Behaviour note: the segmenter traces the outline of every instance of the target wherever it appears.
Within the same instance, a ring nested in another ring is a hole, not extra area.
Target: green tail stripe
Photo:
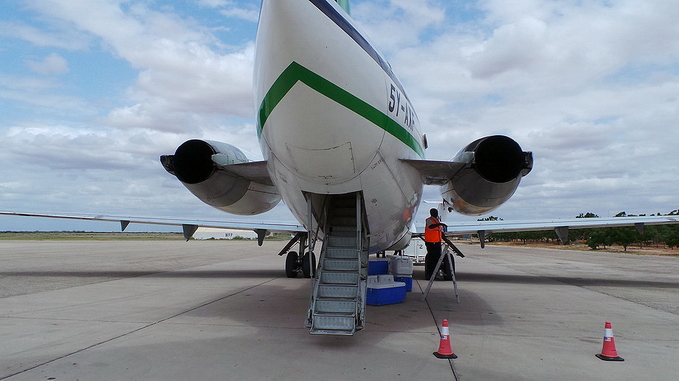
[[[301,65],[296,62],[292,62],[275,81],[265,96],[259,109],[257,124],[257,136],[261,138],[262,130],[269,116],[278,104],[298,81],[303,83],[319,93],[336,102],[366,119],[395,137],[412,149],[422,158],[424,158],[424,148],[417,139],[398,123],[374,107],[324,78]]]

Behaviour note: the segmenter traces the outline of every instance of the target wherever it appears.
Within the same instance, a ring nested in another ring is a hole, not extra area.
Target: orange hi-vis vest
[[[430,225],[440,223],[437,219],[433,217],[428,217],[425,222],[425,227],[424,238],[425,242],[431,242],[436,243],[441,242],[442,236],[442,225],[434,228],[429,228]]]

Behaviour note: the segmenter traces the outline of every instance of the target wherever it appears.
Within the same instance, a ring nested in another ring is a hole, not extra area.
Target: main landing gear
[[[285,271],[288,278],[296,278],[300,273],[305,278],[310,278],[315,275],[316,263],[316,258],[314,253],[310,252],[305,253],[303,256],[299,256],[297,252],[293,251],[289,251],[286,257]]]
[[[310,278],[315,276],[316,264],[316,258],[314,253],[309,251],[305,252],[307,248],[307,233],[297,233],[281,251],[279,255],[286,255],[285,270],[286,276],[289,278],[295,278],[300,274],[305,278]],[[300,256],[297,251],[289,251],[295,243],[299,243],[299,253],[306,253]]]

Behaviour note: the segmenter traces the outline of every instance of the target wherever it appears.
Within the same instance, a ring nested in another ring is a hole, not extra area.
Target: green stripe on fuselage
[[[321,94],[363,117],[392,135],[412,149],[422,158],[424,158],[424,148],[417,139],[398,123],[374,107],[324,78],[301,65],[293,61],[281,74],[276,80],[266,94],[259,109],[257,117],[257,129],[258,137],[261,138],[262,130],[269,116],[278,104],[298,81],[303,83]]]

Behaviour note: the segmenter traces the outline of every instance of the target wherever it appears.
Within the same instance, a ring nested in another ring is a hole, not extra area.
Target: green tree
[[[599,218],[599,216],[593,213],[589,212],[585,213],[581,213],[577,216],[574,218]]]
[[[612,244],[613,243],[623,246],[625,252],[629,245],[635,242],[639,242],[639,235],[634,228],[626,227],[617,227],[613,228],[608,228]]]
[[[590,248],[594,250],[598,250],[601,245],[604,249],[612,244],[612,238],[610,232],[608,228],[597,228],[595,229],[591,229],[587,240],[587,244]]]

